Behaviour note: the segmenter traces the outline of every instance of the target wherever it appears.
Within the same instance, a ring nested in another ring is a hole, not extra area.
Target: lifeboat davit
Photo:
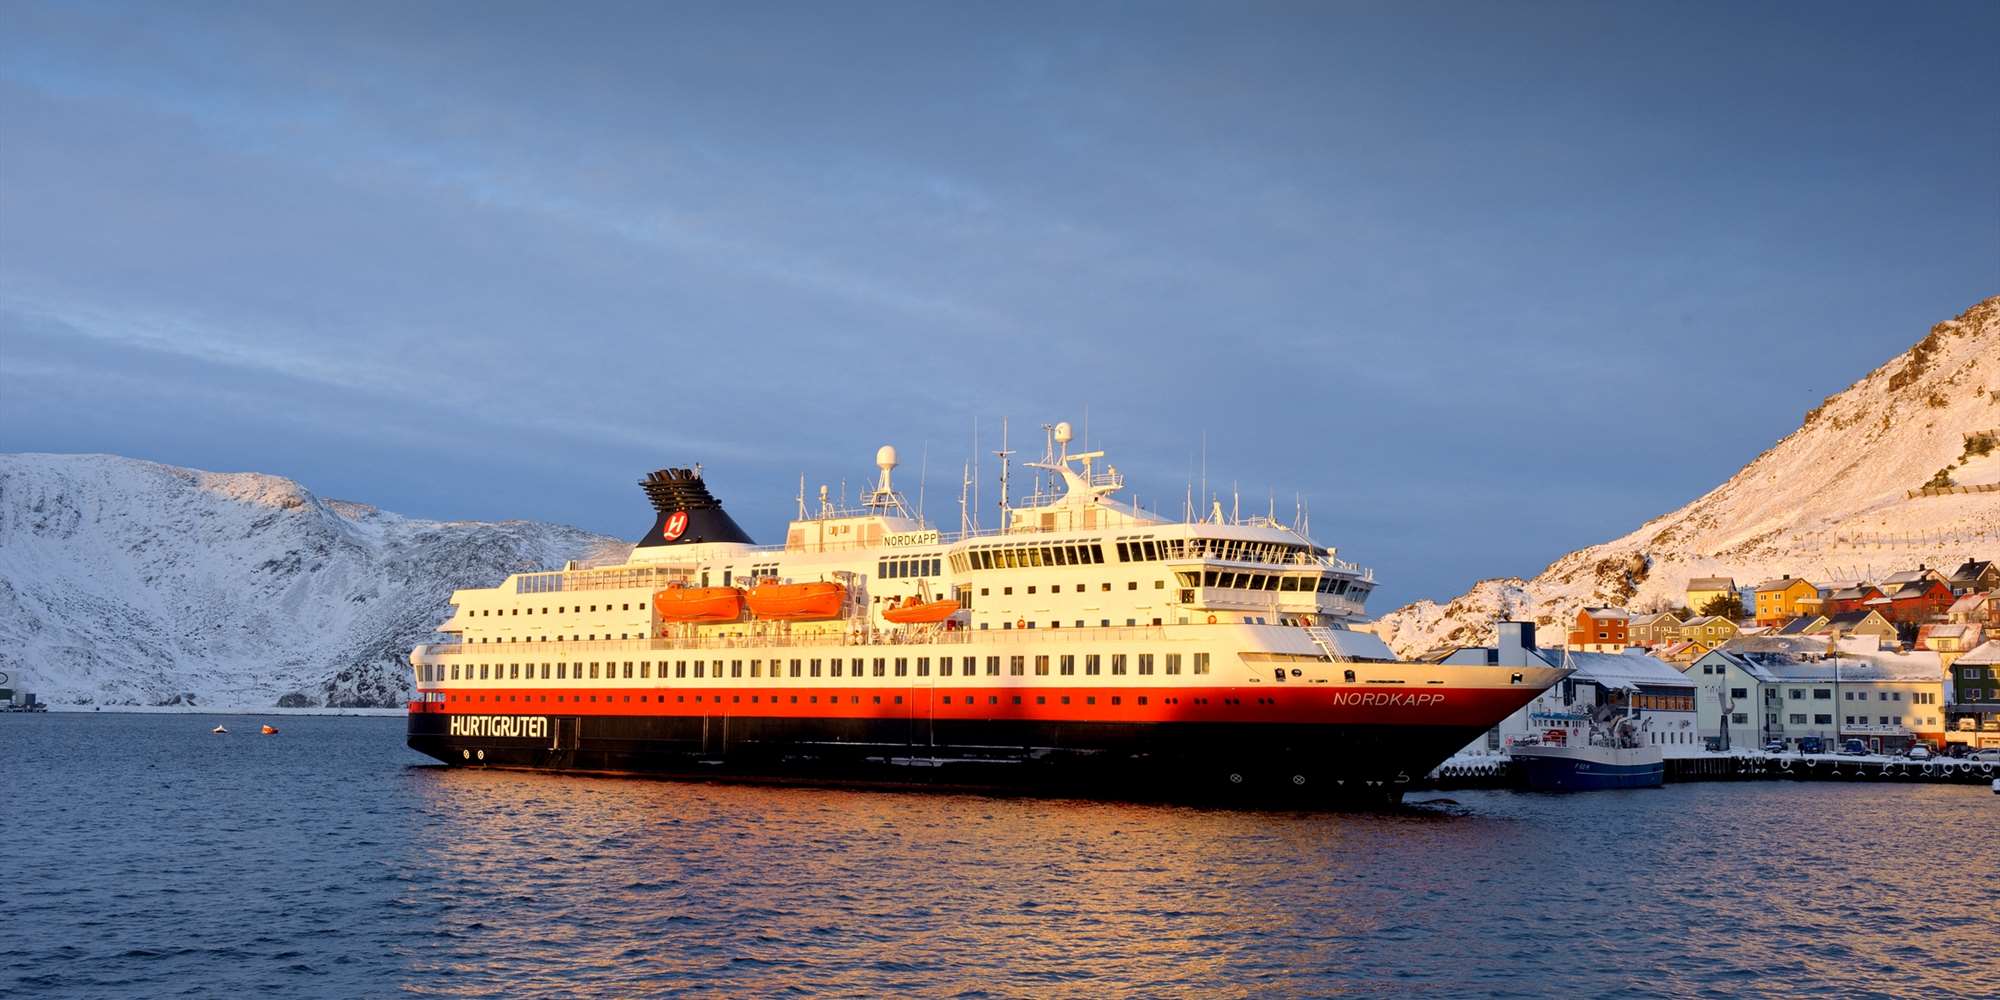
[[[736,587],[698,587],[671,586],[654,594],[654,606],[661,620],[670,622],[691,623],[734,622],[742,616],[743,592]]]
[[[816,582],[793,584],[767,582],[751,587],[746,598],[751,613],[761,619],[779,621],[815,621],[840,618],[846,599],[846,586],[832,582]]]
[[[960,610],[959,602],[951,597],[923,603],[913,596],[881,612],[883,618],[890,622],[900,624],[931,624],[945,621]]]

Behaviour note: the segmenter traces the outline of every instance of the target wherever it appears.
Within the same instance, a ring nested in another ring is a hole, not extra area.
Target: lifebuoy
[[[1016,625],[1017,629],[1026,629],[1026,622],[1024,617],[1017,620]]]
[[[1213,614],[1209,614],[1207,620],[1207,624],[1217,624],[1217,616]]]

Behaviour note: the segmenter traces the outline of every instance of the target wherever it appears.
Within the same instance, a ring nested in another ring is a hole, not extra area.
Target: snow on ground
[[[493,586],[509,574],[628,550],[624,543],[564,526],[522,522],[433,522],[406,518],[361,504],[323,500],[291,480],[260,474],[217,474],[110,456],[0,454],[0,669],[16,676],[16,686],[52,704],[258,707],[286,702],[320,706],[387,706],[403,702],[409,689],[408,650],[433,635],[455,587]]]
[[[1680,604],[1688,578],[1729,575],[1742,587],[1786,574],[1814,579],[1877,577],[1920,564],[1949,567],[1969,557],[2000,558],[2000,492],[1911,497],[1941,470],[1964,460],[1967,435],[2000,430],[2000,298],[1993,298],[1938,326],[1916,345],[1807,414],[1803,425],[1708,494],[1617,539],[1563,556],[1532,579],[1486,579],[1450,602],[1419,601],[1381,616],[1376,629],[1399,655],[1412,656],[1436,646],[1488,643],[1497,617],[1528,617],[1548,626],[1571,619],[1585,604],[1608,604],[1645,612]],[[1997,475],[1992,457],[1961,465],[1967,480]]]

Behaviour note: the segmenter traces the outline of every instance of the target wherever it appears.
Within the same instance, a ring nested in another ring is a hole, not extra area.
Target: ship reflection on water
[[[1636,983],[1642,991],[1793,991],[1814,980],[1850,990],[1961,992],[1979,971],[1952,940],[1954,920],[1972,920],[1983,854],[1959,837],[1906,842],[1910,811],[1953,814],[1991,807],[1963,789],[1707,785],[1560,799],[1504,793],[1455,793],[1462,804],[1375,814],[1268,812],[978,796],[721,785],[411,768],[425,832],[409,843],[401,907],[421,923],[398,949],[411,993],[763,994],[801,988],[838,994],[1117,995],[1539,990],[1533,983],[1598,994]],[[1855,874],[1852,857],[1901,858]]]

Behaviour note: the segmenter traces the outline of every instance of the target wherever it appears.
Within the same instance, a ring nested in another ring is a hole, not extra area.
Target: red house
[[[1843,614],[1867,610],[1869,601],[1884,596],[1877,587],[1865,584],[1857,584],[1832,591],[1826,598],[1822,613],[1829,615]]]
[[[1622,652],[1628,644],[1629,614],[1624,609],[1597,607],[1581,609],[1569,633],[1569,649],[1596,652]]]
[[[1888,617],[1898,624],[1916,624],[1942,618],[1957,598],[1943,580],[1929,579],[1924,581],[1906,584],[1891,596]]]

